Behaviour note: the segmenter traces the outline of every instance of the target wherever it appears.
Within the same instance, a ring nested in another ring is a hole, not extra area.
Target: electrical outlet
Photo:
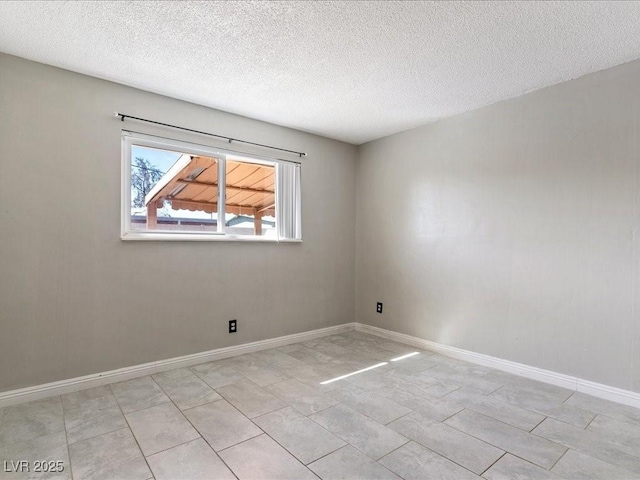
[[[383,303],[379,302],[377,302],[376,311],[381,314],[383,311]]]
[[[229,333],[236,333],[237,331],[237,320],[234,319],[229,321]]]

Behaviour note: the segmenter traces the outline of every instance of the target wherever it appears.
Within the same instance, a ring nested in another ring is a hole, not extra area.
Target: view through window
[[[129,152],[130,186],[130,219],[129,228],[130,232],[198,233],[221,234],[237,236],[258,236],[276,239],[276,163],[237,157],[226,154],[213,156],[131,143]],[[220,208],[222,186],[224,186],[224,209]]]

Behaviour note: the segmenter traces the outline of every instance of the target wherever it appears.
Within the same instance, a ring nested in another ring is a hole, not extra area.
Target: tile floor
[[[145,377],[6,408],[0,412],[0,479],[42,478],[79,479],[304,479],[308,478],[337,479],[522,479],[529,478],[582,479],[640,479],[640,410],[425,351],[392,361],[417,349],[359,332],[351,332]],[[63,461],[64,471],[44,474],[5,472],[17,461]],[[379,367],[325,384],[320,383],[381,363]]]

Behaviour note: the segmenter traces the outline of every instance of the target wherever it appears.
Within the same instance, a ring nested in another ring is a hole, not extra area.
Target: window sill
[[[260,237],[216,234],[182,234],[129,232],[121,234],[121,240],[126,241],[202,241],[225,242],[284,243],[302,243],[304,240],[284,239],[277,239]]]

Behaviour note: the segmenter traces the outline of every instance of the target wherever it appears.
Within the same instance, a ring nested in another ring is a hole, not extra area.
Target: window
[[[301,241],[300,165],[296,163],[259,157],[215,148],[127,132],[123,132],[123,183],[122,238],[128,240],[236,240]]]

